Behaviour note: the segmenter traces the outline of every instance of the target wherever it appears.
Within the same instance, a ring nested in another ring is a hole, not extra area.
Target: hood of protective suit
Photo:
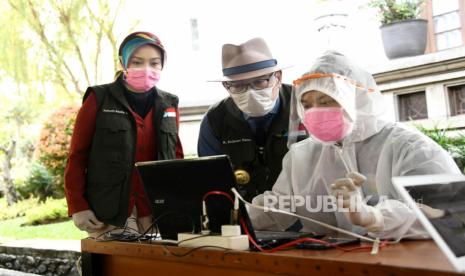
[[[292,103],[295,107],[291,107],[291,119],[290,126],[295,125],[295,121],[302,120],[304,111],[301,101],[302,94],[311,91],[319,91],[328,95],[337,101],[344,110],[347,116],[353,123],[353,129],[351,134],[344,139],[344,143],[361,141],[380,131],[384,127],[385,122],[378,119],[385,113],[382,95],[378,89],[374,80],[371,74],[355,65],[343,55],[337,52],[329,51],[317,58],[309,71],[300,78],[294,81],[294,98]]]

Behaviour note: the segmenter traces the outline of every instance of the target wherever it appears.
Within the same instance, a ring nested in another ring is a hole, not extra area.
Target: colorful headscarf
[[[162,67],[166,59],[166,52],[163,45],[157,36],[151,33],[147,32],[134,32],[129,35],[124,39],[119,48],[119,55],[120,61],[124,69],[126,69],[128,64],[129,59],[135,50],[144,45],[149,44],[153,45],[161,50],[162,54]]]

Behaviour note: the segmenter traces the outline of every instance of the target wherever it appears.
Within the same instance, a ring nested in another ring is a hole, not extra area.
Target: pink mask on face
[[[306,128],[311,135],[317,139],[323,142],[337,142],[342,140],[349,134],[352,129],[352,123],[344,116],[344,112],[342,108],[336,107],[314,107],[316,108],[311,108],[304,113],[303,123]]]
[[[160,72],[154,70],[149,68],[128,68],[126,73],[125,79],[128,85],[133,89],[137,91],[142,91],[144,92],[150,89],[156,85],[160,78]]]

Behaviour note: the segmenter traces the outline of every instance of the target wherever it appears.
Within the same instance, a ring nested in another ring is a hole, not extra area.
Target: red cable
[[[260,246],[256,242],[251,235],[248,230],[243,219],[241,218],[240,222],[249,240],[259,251],[267,253],[271,253],[279,251],[288,248],[293,247],[298,244],[307,241],[324,244],[346,252],[351,252],[356,250],[367,249],[372,249],[372,246],[359,246],[351,248],[344,248],[336,244],[332,243],[322,240],[306,237],[289,242],[272,249],[264,249]],[[235,200],[227,193],[222,191],[210,191],[203,196],[203,201],[205,201],[208,196],[213,195],[222,195],[226,197],[230,200],[233,205]],[[379,246],[380,249],[387,245],[387,241],[383,241]]]
[[[241,225],[245,232],[248,237],[249,241],[260,251],[262,252],[266,252],[266,250],[259,246],[255,241],[249,232],[247,227],[246,226],[244,221],[242,217],[240,220]]]
[[[205,201],[208,196],[213,195],[222,195],[226,197],[230,200],[232,204],[234,204],[234,200],[233,199],[228,193],[221,191],[211,191],[207,193],[203,196],[203,201]]]
[[[341,250],[345,252],[349,252],[362,249],[372,249],[372,246],[359,246],[351,248],[344,248],[336,244],[327,242],[327,241],[316,239],[306,237],[289,242],[272,249],[264,249],[256,243],[256,242],[252,237],[247,228],[243,219],[241,219],[241,224],[246,234],[249,238],[249,241],[260,251],[266,253],[271,253],[279,251],[287,248],[294,247],[296,244],[307,241],[324,244],[335,248]],[[385,247],[387,245],[387,241],[383,241],[380,245],[379,248]]]

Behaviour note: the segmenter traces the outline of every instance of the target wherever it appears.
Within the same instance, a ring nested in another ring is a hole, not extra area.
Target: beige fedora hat
[[[252,78],[264,75],[278,71],[282,69],[277,64],[277,60],[274,59],[264,39],[260,38],[254,38],[240,45],[224,44],[222,48],[222,58],[223,76],[221,79],[213,80],[211,81],[234,81]]]

